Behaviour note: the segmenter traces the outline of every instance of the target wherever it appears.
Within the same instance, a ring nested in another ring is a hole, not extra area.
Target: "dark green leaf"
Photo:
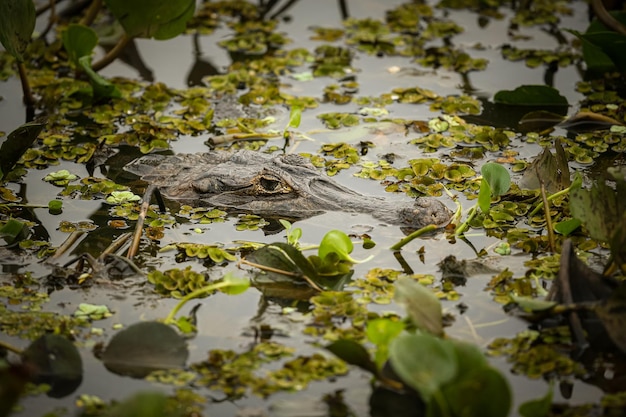
[[[326,346],[325,348],[338,357],[349,364],[357,366],[375,375],[378,375],[378,370],[376,365],[372,360],[367,350],[362,345],[355,341],[344,339],[340,339]]]
[[[91,67],[91,58],[88,56],[79,57],[79,65],[81,68],[88,76],[92,85],[95,97],[99,97],[108,98],[113,97],[117,98],[121,97],[121,94],[115,85],[114,85],[95,72]]]
[[[567,236],[579,228],[581,224],[580,220],[576,218],[569,219],[559,222],[554,225],[554,230],[562,235]]]
[[[396,302],[404,307],[414,325],[418,328],[428,332],[436,336],[443,336],[443,330],[441,304],[438,298],[434,295],[432,291],[410,278],[402,278],[396,281],[394,298]]]
[[[419,392],[424,401],[428,404],[435,393],[441,390],[444,385],[454,379],[457,373],[458,363],[454,348],[451,342],[426,334],[402,334],[392,342],[390,348],[390,361],[394,371],[401,378],[403,382]]]
[[[168,400],[166,394],[159,392],[140,392],[116,405],[103,414],[106,417],[136,417],[140,416],[147,417],[176,417],[183,414],[174,412],[167,406]]]
[[[608,299],[602,302],[594,311],[601,321],[608,334],[615,345],[624,353],[626,353],[626,284],[622,283],[611,295]]]
[[[23,54],[29,44],[35,25],[36,16],[34,4],[32,0],[2,0],[0,3],[0,42],[9,54],[13,55],[20,63],[24,61]]]
[[[551,87],[543,85],[525,85],[516,88],[515,90],[501,90],[495,94],[494,99],[495,103],[520,106],[534,106],[538,107],[553,106],[568,106],[567,99],[563,96],[555,89]]]
[[[150,321],[133,324],[114,335],[104,351],[101,359],[108,370],[117,374],[140,378],[144,377],[155,370],[184,368],[188,355],[188,350],[184,339],[172,328],[160,322]]]
[[[83,372],[82,360],[78,351],[74,345],[67,339],[59,335],[51,334],[46,334],[33,342],[29,346],[22,354],[22,361],[34,370],[33,381],[37,383],[45,383],[51,385],[51,389],[48,393],[49,396],[56,398],[64,397],[72,393],[81,384]]]
[[[136,0],[132,1],[122,0],[104,0],[111,13],[119,20],[128,37],[138,37],[153,38],[162,40],[172,38],[183,32],[186,28],[186,22],[193,16],[195,9],[195,0]]]
[[[476,367],[470,372],[461,375],[445,387],[444,394],[451,409],[454,416],[507,417],[512,404],[512,398],[509,386],[507,380],[495,369],[491,367]]]
[[[45,126],[47,122],[31,122],[24,124],[16,129],[8,135],[7,139],[0,148],[0,171],[5,174],[8,174],[13,168],[22,155],[29,149],[37,138],[39,134]]]
[[[478,197],[478,201],[477,202],[479,207],[483,213],[488,213],[491,205],[491,188],[488,182],[484,178],[481,181]]]

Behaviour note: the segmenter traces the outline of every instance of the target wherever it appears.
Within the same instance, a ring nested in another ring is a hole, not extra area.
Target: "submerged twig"
[[[117,44],[110,50],[107,53],[103,58],[96,62],[92,64],[92,68],[94,71],[98,71],[102,69],[114,61],[122,52],[125,48],[134,38],[127,36],[125,33],[119,40]]]
[[[59,258],[71,247],[72,247],[79,238],[81,236],[86,232],[82,231],[73,231],[67,238],[56,250],[55,253],[48,258],[48,261],[54,260]]]

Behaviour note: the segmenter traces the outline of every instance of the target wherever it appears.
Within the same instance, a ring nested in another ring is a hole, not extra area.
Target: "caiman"
[[[329,211],[367,213],[384,223],[414,228],[419,228],[432,224],[441,227],[447,224],[451,217],[451,211],[439,201],[433,198],[419,198],[412,202],[402,203],[379,197],[363,195],[339,184],[322,174],[304,157],[294,154],[275,156],[253,151],[241,150],[236,152],[216,151],[195,154],[161,155],[155,154],[142,157],[128,164],[124,169],[140,177],[145,181],[156,186],[166,198],[197,206],[210,206],[251,213],[270,218],[282,218],[295,220],[307,218]]]

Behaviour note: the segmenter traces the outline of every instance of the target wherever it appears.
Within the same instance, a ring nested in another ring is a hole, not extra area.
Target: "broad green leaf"
[[[98,43],[98,37],[95,31],[92,29],[83,25],[77,24],[70,24],[62,34],[63,45],[68,54],[69,59],[76,67],[80,67],[79,59],[86,56],[91,58],[94,49]]]
[[[50,384],[51,388],[47,395],[56,398],[60,398],[70,394],[82,383],[83,370],[82,359],[77,349],[69,340],[62,336],[53,334],[47,334],[32,342],[22,354],[22,361],[30,367],[33,371],[33,382]]]
[[[143,378],[154,370],[173,369],[180,369],[184,367],[188,356],[187,346],[183,338],[172,328],[162,323],[154,321],[147,321],[134,324],[116,333],[106,347],[101,358],[107,369],[117,374],[131,376],[137,378]]]
[[[120,23],[129,37],[142,37],[163,40],[172,38],[183,32],[186,28],[186,22],[193,16],[195,9],[195,0],[136,0],[132,1],[124,0],[105,0],[105,4]]]
[[[394,298],[396,302],[404,307],[413,323],[416,327],[436,336],[443,336],[443,330],[441,304],[438,298],[434,295],[432,291],[410,278],[401,278],[396,281]]]
[[[248,289],[250,285],[250,280],[243,278],[239,278],[232,275],[232,273],[228,273],[223,277],[222,282],[228,284],[228,286],[220,289],[221,292],[232,295],[236,295],[244,292]]]
[[[495,103],[520,106],[532,106],[536,107],[555,106],[568,106],[567,99],[563,96],[554,88],[544,85],[524,85],[512,90],[502,90],[497,92],[494,97]]]
[[[24,61],[23,55],[30,41],[35,25],[35,7],[32,0],[0,0],[0,42],[4,47],[8,53],[12,55],[20,62]]]
[[[9,218],[6,222],[0,229],[0,237],[5,241],[8,246],[10,246],[27,237],[29,230],[27,224],[17,219]]]
[[[512,397],[509,385],[507,381],[500,372],[491,367],[474,367],[470,372],[460,375],[445,387],[443,392],[452,411],[454,416],[507,417],[512,404]]]
[[[121,93],[114,84],[111,83],[95,72],[91,67],[91,58],[88,56],[79,57],[79,65],[89,78],[94,91],[94,96],[108,98],[110,97],[117,98],[121,97]]]
[[[0,171],[6,175],[10,172],[21,157],[31,146],[48,122],[44,121],[42,122],[30,122],[22,125],[10,133],[5,141],[0,148]]]
[[[404,322],[383,318],[368,321],[366,328],[366,335],[369,341],[376,345],[375,361],[378,369],[382,369],[383,365],[387,361],[389,353],[389,344],[402,332],[405,327]]]
[[[333,252],[337,254],[341,260],[348,260],[352,259],[348,256],[353,250],[353,245],[351,240],[347,234],[339,230],[331,230],[325,234],[320,243],[318,251],[318,255],[322,260],[329,254]]]
[[[554,225],[554,230],[562,235],[567,236],[579,228],[581,224],[580,220],[576,218],[573,218],[559,222]]]
[[[545,417],[550,415],[551,405],[552,404],[553,392],[552,384],[550,384],[549,389],[545,396],[540,398],[527,401],[519,406],[519,414],[523,417]]]
[[[454,347],[451,342],[428,334],[402,334],[391,343],[390,350],[390,362],[395,372],[402,380],[406,384],[418,391],[425,403],[429,403],[434,395],[446,384],[453,380],[457,374],[458,364]]]
[[[355,341],[346,339],[340,339],[324,347],[329,351],[347,363],[357,366],[375,375],[378,375],[378,369],[376,365],[372,360],[367,350],[362,345]]]
[[[486,163],[481,168],[482,179],[487,181],[490,187],[492,197],[493,196],[499,196],[505,194],[509,190],[511,182],[508,170],[501,165],[496,163]]]

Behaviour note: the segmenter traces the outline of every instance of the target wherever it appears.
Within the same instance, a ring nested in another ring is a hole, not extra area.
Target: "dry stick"
[[[116,59],[121,53],[127,45],[131,42],[133,38],[128,36],[129,35],[124,34],[120,39],[116,45],[100,60],[92,64],[92,68],[94,71],[98,71],[108,65]]]
[[[18,62],[18,69],[22,86],[24,103],[28,106],[34,106],[35,100],[33,96],[28,79],[25,66],[23,62]]]
[[[139,216],[136,225],[131,245],[127,253],[127,258],[131,259],[137,254],[145,220],[150,203],[150,200],[152,195],[156,189],[156,186],[152,185],[149,185],[146,190],[144,194],[142,204],[141,204]]]
[[[115,252],[121,247],[131,238],[132,234],[130,233],[123,233],[114,241],[101,253],[100,257],[104,256],[104,255],[113,253]]]
[[[311,287],[317,291],[321,292],[324,290],[321,288],[307,276],[303,274],[293,273],[295,272],[286,271],[271,267],[241,259],[239,264],[244,264],[250,266],[255,267],[262,270],[277,273],[283,275],[290,276],[296,278],[301,278],[305,280]]]
[[[22,350],[14,346],[0,340],[0,348],[4,348],[4,349],[12,352],[16,354],[21,355],[22,354]]]
[[[49,261],[57,259],[65,253],[78,239],[81,236],[86,232],[82,231],[73,231],[68,237],[57,249],[55,252],[48,260]]]
[[[546,221],[546,225],[548,233],[549,243],[551,251],[554,253],[556,252],[554,232],[553,230],[551,217],[550,214],[549,202],[548,201],[544,184],[541,181],[541,193],[543,201],[544,207],[544,212]]]

